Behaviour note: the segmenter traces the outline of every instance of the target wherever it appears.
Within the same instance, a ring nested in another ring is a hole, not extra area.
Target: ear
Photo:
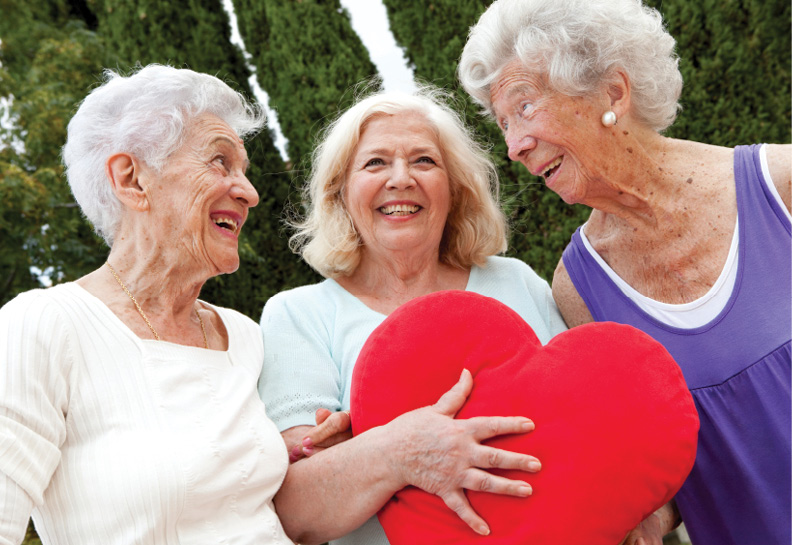
[[[618,68],[606,79],[605,84],[607,94],[610,101],[609,107],[616,115],[619,120],[631,110],[631,83],[628,75],[623,69]]]
[[[149,209],[148,197],[145,190],[145,186],[141,182],[142,166],[133,154],[125,153],[118,153],[111,156],[106,163],[106,173],[116,196],[125,206],[138,211],[144,211]]]

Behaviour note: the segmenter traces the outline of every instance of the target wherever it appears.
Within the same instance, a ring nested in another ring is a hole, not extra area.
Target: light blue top
[[[385,320],[386,316],[371,309],[330,278],[318,284],[301,287],[274,295],[265,305],[261,320],[265,349],[264,364],[259,382],[259,391],[268,415],[281,431],[299,425],[315,425],[314,414],[319,407],[334,411],[350,409],[350,386],[354,364],[370,333]],[[549,285],[521,260],[502,257],[489,257],[484,267],[472,266],[466,290],[497,299],[517,312],[532,328],[544,345],[555,335],[565,330],[566,326],[553,300]],[[339,544],[388,544],[375,516],[358,530],[332,543]]]

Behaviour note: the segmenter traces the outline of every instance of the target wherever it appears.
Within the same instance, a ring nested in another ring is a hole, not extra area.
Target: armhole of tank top
[[[760,162],[761,166],[762,182],[773,196],[781,210],[783,211],[789,221],[792,223],[792,216],[780,196],[775,185],[772,180],[769,170],[767,159],[767,144],[763,144],[759,151]]]

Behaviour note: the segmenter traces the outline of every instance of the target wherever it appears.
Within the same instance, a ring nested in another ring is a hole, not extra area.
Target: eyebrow
[[[221,135],[214,138],[209,142],[207,148],[219,142],[224,142],[233,146],[234,146],[239,142],[235,142],[227,136]],[[245,159],[244,163],[244,171],[246,172],[250,166],[250,162],[249,159]]]
[[[379,148],[367,149],[365,148],[359,151],[366,155],[381,155],[388,156],[393,154],[392,150],[384,148]],[[439,147],[433,146],[427,146],[416,148],[411,150],[411,155],[417,154],[428,153],[441,153]]]

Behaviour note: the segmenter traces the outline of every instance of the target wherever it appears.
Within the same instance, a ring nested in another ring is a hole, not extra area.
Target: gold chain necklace
[[[110,264],[106,261],[107,266],[115,279],[126,294],[133,302],[138,312],[144,320],[154,336],[156,340],[160,341],[160,338],[153,326],[134,297],[126,287]],[[198,318],[202,331],[205,348],[208,349],[208,341],[204,323],[199,313],[196,308],[196,314]]]

